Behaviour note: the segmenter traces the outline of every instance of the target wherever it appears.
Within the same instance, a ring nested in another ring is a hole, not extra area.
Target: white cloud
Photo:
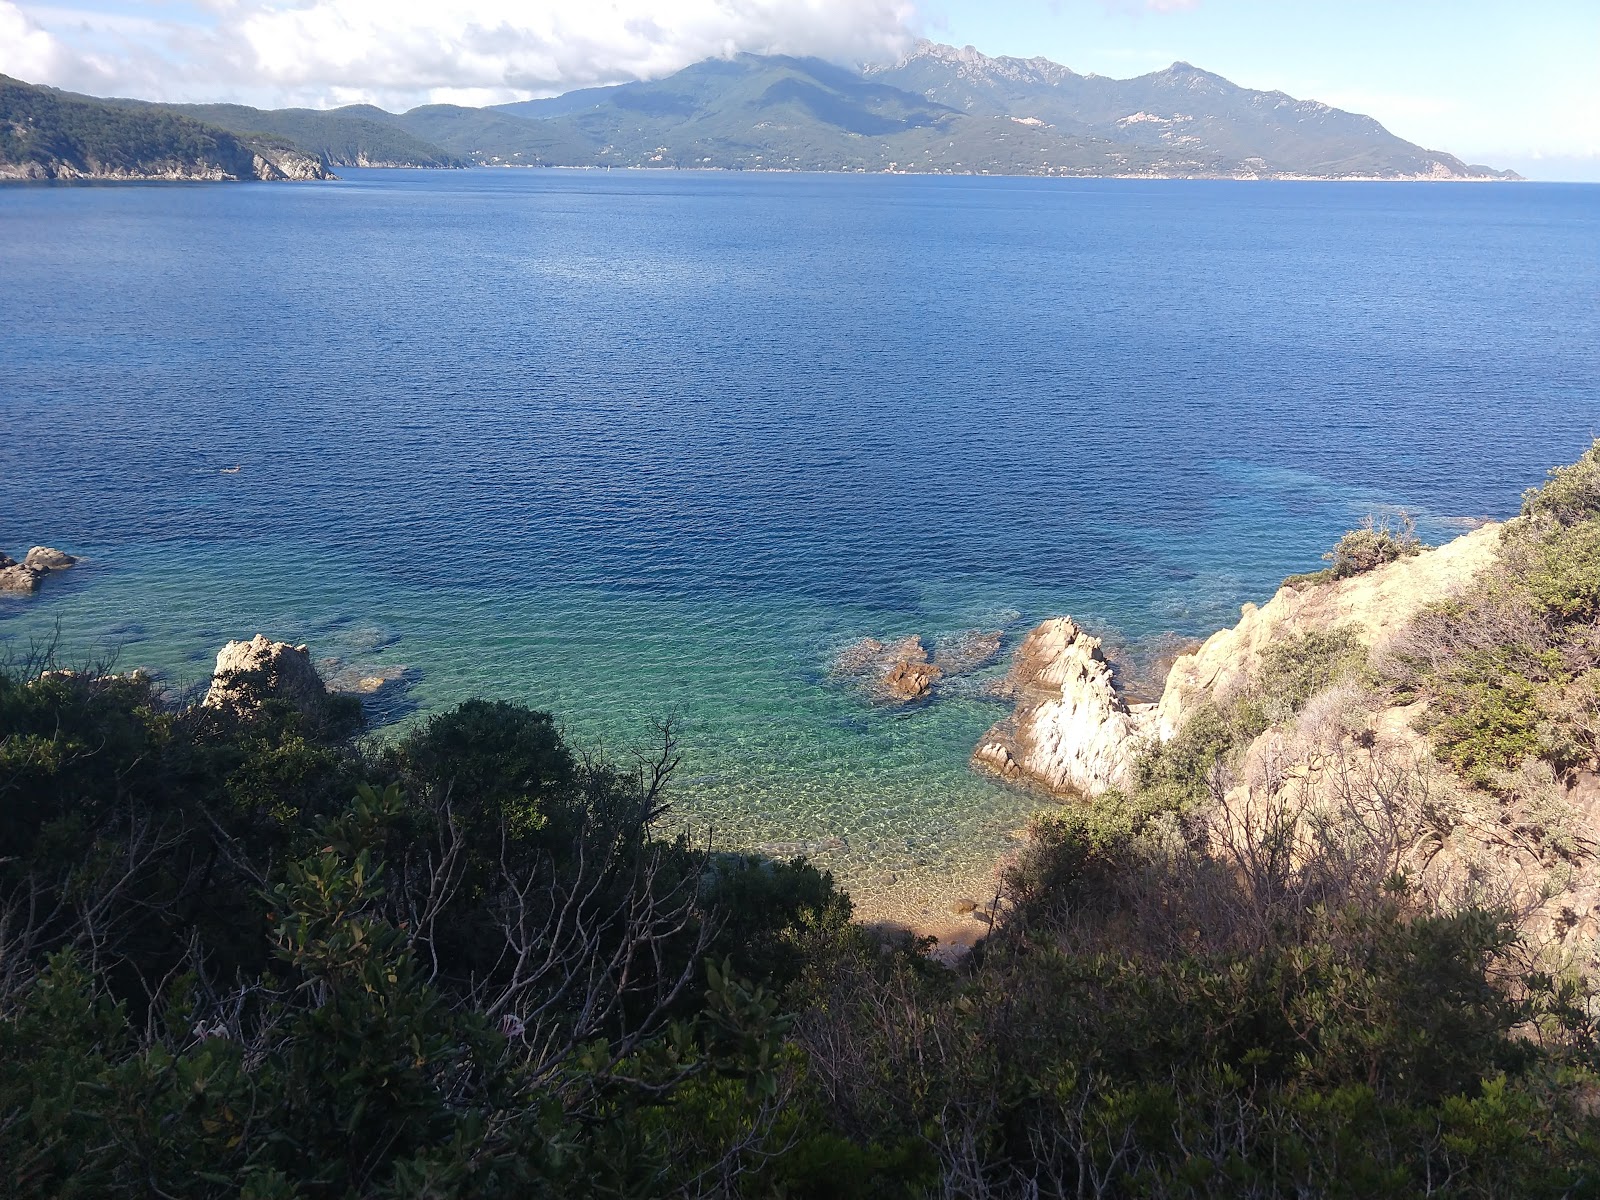
[[[0,0],[0,63],[16,59],[14,74],[39,81],[80,85],[92,50],[103,66],[108,42],[118,43],[114,85],[162,99],[247,99],[253,102],[296,103],[363,100],[399,107],[431,100],[493,102],[666,74],[708,57],[744,51],[813,55],[844,61],[894,57],[908,43],[918,22],[914,0],[458,0],[205,0],[209,24],[177,24],[163,5],[147,3],[140,14],[97,22],[93,13],[34,6],[31,17],[10,0]]]
[[[66,69],[70,56],[58,40],[31,20],[22,10],[8,0],[0,0],[0,73],[29,81],[53,79]]]

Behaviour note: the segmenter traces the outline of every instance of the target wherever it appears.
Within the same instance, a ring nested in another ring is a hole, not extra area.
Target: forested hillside
[[[326,178],[324,165],[285,140],[266,137],[243,138],[218,127],[161,109],[132,109],[36,87],[0,75],[0,178],[75,179],[128,179],[271,180]]]

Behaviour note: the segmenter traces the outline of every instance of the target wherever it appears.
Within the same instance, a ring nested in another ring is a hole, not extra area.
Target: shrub
[[[1392,525],[1388,515],[1381,518],[1369,515],[1360,527],[1346,532],[1323,558],[1332,565],[1320,571],[1288,576],[1284,581],[1285,586],[1313,585],[1353,577],[1394,561],[1420,553],[1426,546],[1416,537],[1413,519],[1402,509]]]
[[[1575,463],[1552,469],[1543,485],[1528,490],[1523,494],[1522,516],[1536,523],[1548,522],[1563,525],[1573,525],[1600,516],[1600,438]]]

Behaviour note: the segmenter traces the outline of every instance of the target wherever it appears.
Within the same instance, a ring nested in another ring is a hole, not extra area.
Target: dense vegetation
[[[256,178],[256,153],[278,155],[294,149],[285,142],[262,138],[247,141],[229,132],[179,114],[153,108],[130,108],[68,95],[0,76],[0,166],[34,166],[49,175],[125,176],[223,176],[240,179]]]
[[[366,108],[326,111],[306,109],[263,110],[236,104],[167,104],[158,107],[248,138],[274,138],[290,142],[307,153],[324,159],[334,166],[398,166],[428,168],[453,168],[465,166],[465,161],[395,125],[389,114]],[[141,102],[117,100],[110,103],[139,108],[154,108]],[[381,114],[376,120],[368,113]]]
[[[1452,762],[1594,763],[1594,733],[1563,722],[1593,670],[1600,449],[1528,497],[1495,572],[1474,592],[1428,612],[1392,661],[1374,665],[1346,631],[1312,632],[1270,646],[1246,688],[1196,712],[1176,739],[1146,752],[1135,788],[1054,812],[1007,869],[993,933],[955,970],[928,962],[914,943],[849,923],[850,902],[811,866],[727,855],[661,831],[675,758],[670,734],[626,769],[577,754],[548,716],[509,704],[473,701],[390,743],[355,742],[346,709],[169,707],[144,679],[15,671],[0,677],[0,1192],[14,1196],[490,1197],[522,1196],[1579,1196],[1600,1194],[1600,1044],[1587,980],[1542,958],[1488,895],[1450,903],[1419,884],[1409,851],[1446,821],[1424,766],[1387,763],[1338,722],[1352,698],[1429,696],[1439,753]],[[1317,738],[1331,802],[1311,807],[1291,788],[1237,788],[1243,752],[1271,728]],[[1526,713],[1493,689],[1527,687]]]

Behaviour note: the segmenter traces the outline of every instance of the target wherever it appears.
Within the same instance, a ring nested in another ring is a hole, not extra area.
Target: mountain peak
[[[969,44],[960,48],[921,38],[895,65],[867,67],[866,74],[906,71],[921,66],[952,68],[958,76],[971,81],[1035,84],[1050,86],[1079,76],[1069,68],[1041,56],[1025,59],[1007,56],[990,57]]]

